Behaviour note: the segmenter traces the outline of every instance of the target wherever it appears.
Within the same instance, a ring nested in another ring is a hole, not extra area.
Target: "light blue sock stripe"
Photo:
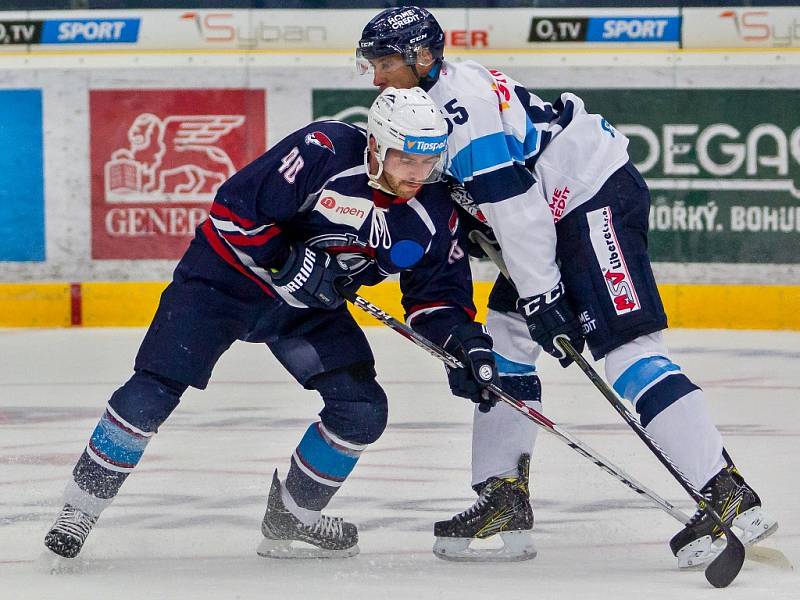
[[[537,371],[534,365],[521,363],[509,360],[496,352],[493,352],[497,366],[499,375],[528,375],[533,374]]]
[[[316,424],[312,424],[308,429],[297,448],[298,453],[302,456],[303,462],[320,475],[327,475],[334,479],[342,480],[347,477],[357,463],[358,457],[346,454],[332,447],[324,440],[319,431]]]
[[[134,435],[122,429],[109,420],[105,413],[101,418],[92,434],[90,441],[91,447],[115,463],[130,465],[136,465],[141,458],[149,439]]]
[[[667,372],[680,371],[680,367],[664,356],[654,356],[641,359],[637,361],[622,373],[613,386],[616,392],[621,396],[633,402],[643,389]]]

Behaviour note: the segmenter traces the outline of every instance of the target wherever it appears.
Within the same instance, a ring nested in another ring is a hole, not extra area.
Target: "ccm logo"
[[[548,307],[553,304],[563,295],[565,290],[563,282],[559,282],[557,286],[548,292],[526,299],[525,303],[521,305],[525,316],[531,316]]]

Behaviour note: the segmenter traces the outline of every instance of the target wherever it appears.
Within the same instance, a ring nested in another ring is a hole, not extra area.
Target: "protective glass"
[[[397,70],[402,67],[416,65],[423,67],[431,66],[435,60],[429,52],[422,55],[430,58],[423,60],[420,56],[420,52],[425,46],[416,46],[418,47],[409,48],[402,54],[396,53],[369,59],[364,56],[362,49],[356,49],[355,71],[360,75],[369,75],[374,76],[375,73],[387,75]]]
[[[421,185],[437,182],[442,179],[446,161],[446,152],[432,153],[412,153],[390,148],[387,152],[383,164],[384,172],[396,181]]]
[[[359,75],[374,75],[376,72],[380,74],[388,74],[408,65],[400,54],[391,54],[371,59],[367,59],[363,54],[362,49],[356,49],[356,59],[355,63],[356,71]]]

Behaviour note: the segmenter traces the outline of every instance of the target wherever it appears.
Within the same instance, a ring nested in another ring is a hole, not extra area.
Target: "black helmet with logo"
[[[426,9],[414,6],[389,8],[376,15],[364,28],[356,50],[357,60],[366,70],[369,60],[393,54],[400,54],[408,65],[416,65],[419,48],[427,48],[435,61],[442,60],[445,42],[444,32],[438,22]]]

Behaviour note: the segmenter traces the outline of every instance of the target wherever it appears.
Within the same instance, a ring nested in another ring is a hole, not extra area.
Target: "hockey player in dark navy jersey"
[[[65,491],[65,505],[45,540],[46,547],[63,557],[76,557],[102,510],[108,506],[140,459],[149,440],[176,407],[187,386],[204,389],[219,358],[236,339],[264,344],[304,388],[318,391],[324,403],[319,420],[308,427],[291,458],[286,478],[281,482],[275,470],[262,525],[263,540],[257,552],[265,556],[352,556],[358,552],[356,526],[320,513],[356,465],[360,454],[383,433],[387,417],[387,398],[375,379],[374,359],[366,338],[345,306],[336,286],[371,285],[399,272],[407,321],[417,330],[460,356],[466,368],[448,373],[454,393],[480,401],[481,388],[496,380],[490,338],[474,319],[469,266],[459,245],[459,223],[445,185],[437,182],[447,144],[447,129],[441,114],[423,90],[385,90],[370,108],[367,131],[336,121],[315,122],[284,139],[221,186],[205,222],[178,265],[138,353],[132,378],[114,393],[77,464]],[[474,374],[489,365],[491,378],[479,382]],[[298,549],[297,541],[311,545]]]

